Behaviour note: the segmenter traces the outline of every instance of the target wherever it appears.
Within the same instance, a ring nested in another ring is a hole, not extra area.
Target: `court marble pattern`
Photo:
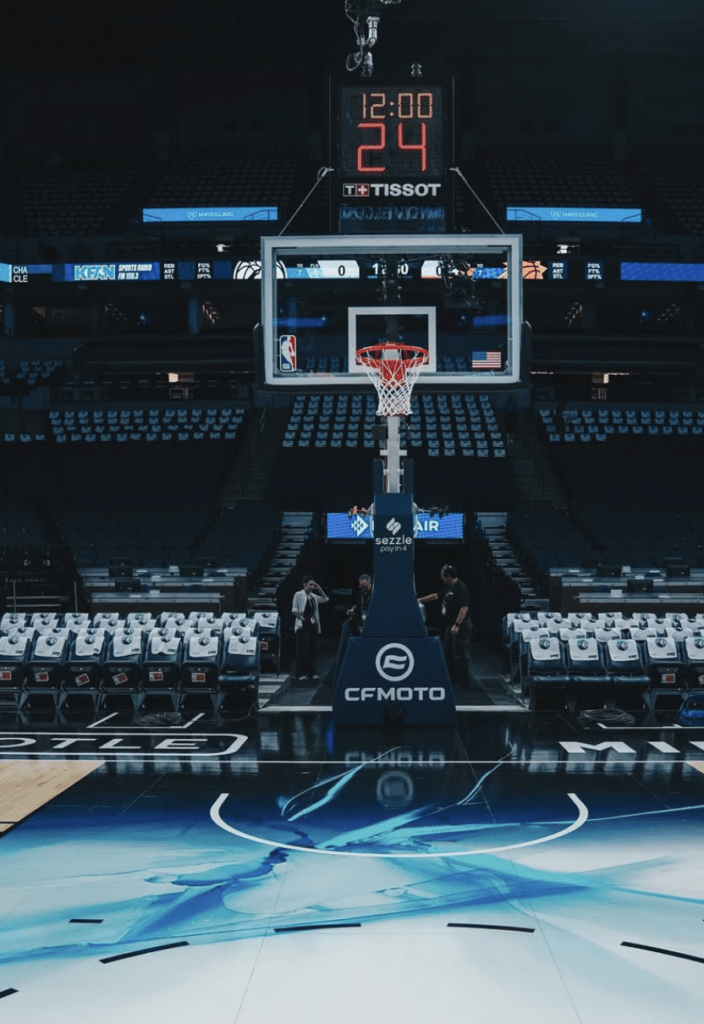
[[[456,729],[335,730],[328,714],[293,711],[226,725],[198,721],[199,736],[212,732],[212,747],[149,750],[149,731],[116,719],[86,730],[85,752],[42,757],[61,731],[16,730],[35,745],[11,746],[11,730],[0,733],[0,781],[13,779],[13,814],[0,827],[0,1015],[3,1024],[64,1024],[80,1019],[106,1023],[207,1020],[213,1024],[259,1024],[282,1016],[312,1024],[399,1020],[417,1023],[462,1015],[480,1024],[502,1024],[516,1019],[537,1024],[615,1024],[629,1018],[644,1024],[700,1024],[704,1010],[704,884],[701,868],[704,804],[701,750],[704,728],[683,728],[675,713],[637,715],[635,726],[601,728],[565,713],[463,712]],[[151,745],[161,744],[168,727],[160,726]],[[17,804],[18,779],[26,791]]]

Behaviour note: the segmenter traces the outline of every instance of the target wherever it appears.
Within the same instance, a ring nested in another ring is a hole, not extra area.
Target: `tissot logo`
[[[401,524],[396,520],[392,517],[386,524],[386,529],[390,531],[394,537],[398,533],[401,528]]]
[[[410,182],[398,183],[399,182],[387,183],[374,182],[370,184],[365,183],[361,184],[343,183],[342,189],[344,198],[361,197],[383,197],[392,196],[417,197],[438,196],[442,187],[441,183],[420,183],[414,184]]]
[[[378,674],[388,681],[393,682],[399,682],[405,679],[412,673],[415,662],[412,652],[405,645],[398,643],[391,643],[383,646],[377,653],[375,663]]]

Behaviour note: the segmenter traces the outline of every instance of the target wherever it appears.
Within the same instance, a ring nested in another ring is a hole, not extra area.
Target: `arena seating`
[[[28,166],[21,170],[21,198],[26,230],[29,235],[56,236],[84,236],[96,234],[103,230],[111,211],[121,202],[127,191],[139,174],[141,153],[130,150],[97,150],[86,153],[56,154],[43,166]]]
[[[64,369],[64,361],[59,359],[35,359],[21,361],[11,369],[4,360],[0,360],[0,396],[25,394],[53,383],[60,377]]]
[[[212,513],[208,505],[174,503],[172,507],[160,510],[135,504],[133,508],[121,506],[112,510],[103,503],[88,503],[84,509],[64,502],[54,501],[53,513],[61,535],[70,546],[78,569],[108,564],[111,557],[128,558],[137,566],[154,564],[163,566],[185,564],[193,561],[192,549],[196,539],[206,528]]]
[[[506,454],[504,434],[498,424],[489,395],[425,394],[412,396],[411,414],[402,424],[402,442],[413,457],[423,454],[431,458],[461,457],[504,458]],[[376,418],[377,399],[371,395],[301,396],[294,402],[283,442],[284,448],[374,448],[378,446],[373,434]]]
[[[280,624],[278,612],[227,613],[217,617],[205,612],[182,613],[165,611],[155,618],[149,614],[133,612],[122,617],[106,613],[90,617],[84,614],[5,613],[0,621],[0,706],[27,710],[41,698],[52,702],[55,712],[86,704],[95,713],[107,704],[126,700],[137,712],[149,697],[164,700],[176,711],[194,700],[207,700],[216,713],[227,699],[249,708],[256,705],[262,646],[268,653],[279,644]]]
[[[149,500],[130,508],[121,503],[111,509],[104,500],[98,505],[90,503],[83,509],[72,503],[54,503],[54,514],[62,536],[71,547],[78,569],[105,566],[112,557],[128,558],[135,566],[234,565],[245,568],[254,580],[260,575],[273,551],[279,529],[279,516],[272,506],[264,502],[244,503],[234,509],[216,509],[212,499],[199,501],[182,493],[161,506]]]
[[[639,164],[642,171],[650,180],[685,231],[700,236],[704,231],[704,151],[688,147],[673,147],[672,148],[646,149],[639,154]]]
[[[679,556],[693,566],[704,565],[700,525],[700,508],[704,495],[704,480],[693,468],[700,462],[704,432],[704,412],[694,406],[634,403],[618,405],[584,404],[567,405],[558,412],[554,407],[538,409],[551,460],[567,496],[571,517],[592,545],[592,552],[584,552],[600,561],[639,566],[661,565],[666,557]]]
[[[371,460],[378,451],[378,444],[367,443],[361,421],[356,435],[343,434],[340,444],[328,443],[318,445],[305,438],[303,444],[294,443],[283,447],[278,454],[268,490],[268,498],[282,509],[296,510],[309,509],[318,512],[347,509],[352,504],[367,504],[371,499]],[[449,438],[446,453],[444,440],[429,448],[411,436],[401,439],[414,463],[416,500],[422,505],[437,504],[468,512],[479,509],[511,507],[516,499],[516,483],[507,458],[492,457],[488,448],[484,457],[462,457],[460,445],[455,440],[454,459]]]
[[[291,200],[293,185],[301,159],[297,149],[289,146],[215,147],[194,147],[184,151],[174,158],[145,201],[145,207],[180,207],[206,204],[223,205],[275,205],[286,211]]]
[[[603,207],[635,207],[639,205],[619,168],[607,154],[597,148],[581,147],[510,146],[506,145],[487,151],[484,158],[485,172],[498,210],[503,216],[506,206],[532,206],[565,205]]]
[[[193,558],[202,562],[217,565],[225,564],[243,566],[252,574],[258,576],[273,554],[280,530],[280,513],[270,502],[258,501],[254,502],[242,502],[235,507],[220,509],[216,517],[210,521],[208,527],[192,547]]]
[[[217,517],[220,491],[239,451],[246,412],[245,408],[171,408],[62,408],[49,411],[47,435],[26,435],[33,443],[23,443],[25,435],[11,435],[15,443],[3,444],[0,453],[0,473],[6,482],[7,493],[19,502],[43,502],[44,525],[54,522],[55,538],[72,546],[78,567],[105,564],[112,555],[132,558],[137,566],[153,560],[162,565],[193,561],[193,551]],[[263,544],[254,545],[248,563],[263,557]],[[110,444],[110,458],[105,458],[105,445]]]
[[[532,708],[595,707],[613,704],[653,708],[662,697],[679,700],[689,689],[700,689],[704,683],[704,615],[689,616],[672,610],[661,614],[636,612],[627,616],[616,613],[587,613],[525,612],[508,614],[504,620],[504,637],[512,681],[520,686],[522,694]]]
[[[246,409],[242,407],[207,408],[190,406],[183,410],[172,406],[155,408],[65,408],[51,410],[48,415],[48,430],[57,444],[75,443],[79,444],[145,442],[154,444],[205,441],[235,441],[246,417]]]
[[[45,539],[42,521],[38,515],[34,506],[31,502],[22,502],[3,497],[0,503],[0,547],[31,545],[38,545],[44,543]]]
[[[545,585],[549,568],[560,565],[581,566],[596,559],[597,552],[590,538],[586,536],[567,509],[556,508],[544,501],[536,505],[519,504],[507,513],[507,535],[524,568],[541,584]]]
[[[22,569],[24,553],[32,547],[31,564],[43,564],[37,553],[50,546],[62,548],[61,564],[81,573],[106,568],[113,558],[128,560],[135,569],[181,567],[236,566],[254,588],[270,562],[279,536],[280,514],[274,506],[261,501],[236,503],[236,507],[221,507],[224,483],[236,468],[248,412],[245,407],[174,406],[142,407],[83,406],[53,408],[48,414],[48,434],[10,434],[0,448],[0,553],[11,579],[20,584],[29,571]],[[72,578],[55,587],[57,593],[70,594]],[[195,579],[190,585],[204,600],[206,587]],[[105,443],[110,443],[110,457],[106,458]]]
[[[601,442],[623,436],[646,437],[688,437],[700,437],[704,435],[704,410],[696,407],[675,406],[668,404],[622,404],[584,404],[569,404],[559,411],[555,405],[538,407],[538,414],[549,442],[567,444]]]
[[[261,146],[202,145],[184,148],[163,165],[138,148],[78,150],[46,154],[42,161],[19,168],[19,197],[26,234],[37,236],[88,236],[105,233],[107,224],[123,222],[124,228],[140,207],[180,207],[196,205],[275,205],[281,218],[289,212],[300,172],[312,177],[318,166],[306,165],[306,155],[293,145]],[[687,233],[700,234],[704,228],[704,193],[701,186],[702,152],[696,148],[642,149],[629,161],[617,163],[603,148],[584,146],[505,145],[490,146],[479,154],[475,170],[487,184],[497,214],[503,218],[506,206],[563,205],[606,207],[641,207],[642,180]],[[322,224],[327,221],[329,181],[323,181],[311,204]],[[464,191],[459,191],[459,208],[464,210]]]

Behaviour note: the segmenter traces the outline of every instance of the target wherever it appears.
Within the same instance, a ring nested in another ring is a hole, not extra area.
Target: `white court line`
[[[276,765],[298,765],[304,767],[312,765],[345,765],[350,768],[365,764],[388,764],[375,758],[369,761],[354,761],[337,758],[317,759],[313,758],[301,760],[292,759],[248,758],[237,757],[233,763],[239,765],[248,764],[265,766]],[[402,767],[410,767],[417,766],[434,770],[447,766],[457,765],[472,766],[497,764],[497,759],[478,759],[469,757],[462,759],[447,759],[431,765],[422,757],[413,758],[404,761]],[[515,759],[502,761],[506,767],[515,766],[521,767],[539,765],[555,765],[555,758],[541,758],[519,757]],[[621,759],[610,762],[611,767],[642,765],[653,765],[653,760],[648,758],[640,759],[631,757],[627,754],[622,754]],[[578,757],[573,754],[569,754],[569,764],[583,764],[594,767],[596,762],[593,756]],[[680,758],[673,757],[671,763],[688,763],[687,758],[692,755],[680,751]],[[11,751],[0,752],[0,756],[11,756]]]
[[[195,716],[186,723],[182,725],[175,725],[170,727],[174,729],[179,729],[183,730],[189,728],[193,724],[203,717],[205,713],[201,712]]]
[[[496,847],[477,850],[459,851],[450,851],[441,853],[407,852],[383,853],[355,851],[330,850],[299,846],[267,840],[241,831],[225,823],[220,815],[220,811],[230,793],[222,793],[210,808],[210,819],[220,828],[240,838],[275,849],[285,849],[302,853],[349,857],[396,859],[434,859],[452,857],[478,856],[529,847],[553,841],[579,829],[588,819],[589,814],[588,809],[575,793],[567,793],[568,797],[578,809],[578,817],[566,828],[550,835],[527,841]]]
[[[317,713],[332,712],[332,706],[302,705],[285,706],[279,705],[267,706],[263,709],[267,714],[271,713],[312,712]]]
[[[691,726],[686,726],[676,723],[662,723],[658,725],[642,726],[614,725],[609,725],[599,722],[595,722],[599,727],[608,731],[617,731],[621,732],[628,731],[651,731],[655,730],[660,731],[673,729],[686,730],[700,730],[704,729],[704,724]]]
[[[526,713],[529,709],[522,705],[456,705],[456,711],[461,712],[469,712],[473,711],[488,712],[517,712]]]
[[[205,712],[200,712],[183,725],[165,725],[157,727],[161,730],[166,729],[176,729],[183,730],[188,728],[200,719],[204,717]],[[92,729],[119,715],[119,712],[115,712],[87,726],[86,729]],[[133,728],[145,732],[143,727],[131,724],[124,727],[126,729]]]
[[[104,722],[117,716],[120,712],[114,712],[95,722],[88,726],[87,725],[87,729],[91,729],[96,727]]]

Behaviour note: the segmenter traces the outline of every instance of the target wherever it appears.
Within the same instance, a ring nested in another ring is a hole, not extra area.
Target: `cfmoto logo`
[[[411,651],[404,645],[396,642],[387,644],[380,648],[375,659],[375,666],[378,674],[388,681],[396,683],[405,679],[412,673],[414,666],[414,657]]]
[[[396,519],[392,517],[386,524],[386,529],[390,531],[394,536],[400,531],[401,525]]]

